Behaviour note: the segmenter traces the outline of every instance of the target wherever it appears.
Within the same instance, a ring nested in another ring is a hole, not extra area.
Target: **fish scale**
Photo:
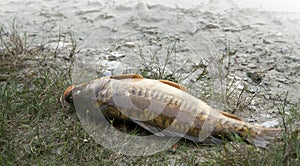
[[[126,80],[128,81],[123,80],[123,82],[119,85],[121,86],[125,86],[121,84],[129,84],[129,86],[133,86],[137,89],[137,93],[131,93],[129,97],[136,96],[148,98],[145,94],[149,91],[151,91],[149,93],[152,98],[149,100],[157,100],[157,101],[161,100],[167,107],[172,107],[170,108],[177,111],[173,113],[168,112],[164,113],[162,111],[162,114],[166,114],[169,116],[162,116],[156,115],[156,118],[145,123],[152,125],[154,125],[162,129],[166,129],[166,128],[170,127],[171,123],[173,125],[172,129],[179,133],[181,132],[185,132],[185,131],[190,135],[194,137],[197,137],[204,122],[207,118],[207,110],[202,111],[204,110],[198,111],[201,109],[192,108],[192,104],[187,101],[190,100],[194,100],[189,98],[185,99],[178,99],[180,102],[176,106],[173,99],[176,97],[170,95],[169,93],[164,92],[164,93],[160,90],[155,89],[147,90],[143,85],[133,81],[133,84],[130,83],[131,80]],[[183,118],[181,117],[180,116],[178,121],[174,121],[175,118],[179,111],[181,111],[185,114],[192,115],[196,115],[196,117],[187,118],[192,120],[196,118],[197,118],[197,121],[188,125],[183,122]],[[142,112],[141,114],[147,115],[148,110],[143,110],[143,106],[141,107]],[[141,103],[145,102],[144,99],[142,99],[138,100],[139,104],[136,105],[142,105]],[[201,112],[201,117],[197,117],[197,113]],[[166,119],[170,119],[168,124],[163,122],[168,120]],[[149,119],[153,119],[151,117],[145,118]],[[190,128],[190,131],[185,129]],[[118,88],[115,90],[117,91],[120,89]],[[193,104],[196,105],[200,105],[201,103],[199,104]],[[120,80],[114,80],[117,82]],[[133,87],[129,87],[130,90]],[[198,103],[198,99],[197,101],[193,101]],[[179,92],[182,93],[184,92]]]
[[[127,90],[129,91],[129,98],[133,98],[135,96],[143,98],[137,101],[139,102],[134,104],[139,105],[143,109],[139,110],[140,114],[141,115],[145,116],[140,119],[151,119],[145,123],[149,124],[154,125],[163,129],[164,129],[168,128],[172,123],[173,125],[175,130],[180,131],[178,132],[185,130],[191,126],[187,125],[181,124],[178,122],[174,121],[175,118],[179,111],[188,109],[193,110],[197,110],[195,109],[189,109],[191,108],[191,105],[188,106],[187,102],[183,100],[179,99],[174,100],[175,97],[157,90],[155,89],[148,89],[144,87],[141,87],[136,84],[135,83],[133,88],[133,86],[128,86]],[[172,109],[177,108],[178,111],[174,112],[172,113],[164,113],[168,115],[169,116],[164,116],[157,114],[155,119],[153,119],[154,115],[148,112],[150,111],[143,108],[148,106],[142,106],[146,99],[151,100],[158,100],[156,101],[162,100],[165,105],[172,108]],[[118,88],[121,87],[127,87],[122,84],[127,84],[132,85],[124,80],[118,87],[113,86],[111,86],[116,88],[115,91],[118,91],[122,88]],[[103,101],[111,100],[104,96],[102,97],[106,99],[98,99],[100,100],[105,100]],[[111,94],[107,94],[107,96],[112,96]],[[189,114],[190,113],[186,111],[186,115],[187,113]],[[124,88],[122,91],[126,91]],[[125,112],[124,110],[120,112]],[[120,92],[118,93],[122,93],[124,92]],[[135,117],[138,115],[134,115]],[[174,114],[171,116],[169,115]]]
[[[258,146],[264,147],[272,140],[279,136],[282,132],[282,128],[267,128],[245,122],[235,115],[220,111],[211,107],[207,104],[184,91],[186,89],[179,84],[164,80],[159,80],[145,79],[138,75],[119,75],[121,76],[104,77],[79,85],[67,88],[64,95],[66,101],[72,101],[72,93],[78,89],[85,91],[92,90],[95,94],[100,111],[109,118],[114,118],[128,121],[132,121],[137,124],[155,134],[160,130],[164,135],[185,137],[194,141],[203,141],[203,138],[219,137],[226,136],[233,134],[238,134],[248,141]],[[121,100],[126,103],[119,105]]]

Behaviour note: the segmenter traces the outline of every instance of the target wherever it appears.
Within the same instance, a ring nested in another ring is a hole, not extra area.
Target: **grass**
[[[283,137],[283,140],[276,143],[268,149],[261,149],[238,140],[220,145],[208,145],[196,144],[186,140],[180,141],[176,154],[165,151],[159,153],[151,156],[137,157],[131,157],[114,153],[100,146],[94,141],[89,136],[82,127],[76,115],[74,108],[67,106],[63,106],[60,101],[61,94],[66,87],[71,84],[70,71],[71,60],[60,58],[56,55],[61,52],[56,49],[52,49],[30,46],[27,42],[26,33],[20,34],[14,25],[10,30],[6,31],[2,28],[0,35],[1,40],[0,47],[3,49],[0,54],[1,63],[0,68],[0,159],[1,165],[109,165],[114,164],[121,165],[298,165],[300,157],[299,137],[297,131],[293,132],[288,131],[296,122],[300,120],[299,109],[299,105],[293,107],[289,110],[290,114],[286,115],[286,106],[284,101],[277,107],[282,113],[282,118],[285,123],[286,132]],[[165,65],[170,64],[165,61],[161,61],[155,70],[149,69],[152,65],[145,58],[144,67],[140,71],[146,75],[152,77],[166,79],[172,79],[179,82],[179,76],[174,73],[167,73]],[[76,51],[76,41],[70,49],[71,54],[71,58]],[[174,52],[170,51],[169,57],[171,60]],[[199,65],[198,67],[202,72],[203,66]],[[174,51],[175,47],[170,46],[170,49]]]

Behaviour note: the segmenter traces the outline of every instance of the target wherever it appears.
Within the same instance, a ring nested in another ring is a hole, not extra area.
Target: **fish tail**
[[[274,141],[278,138],[280,138],[283,132],[283,129],[281,128],[270,128],[260,127],[256,127],[256,134],[253,134],[252,137],[251,141],[247,140],[250,142],[254,142],[252,143],[256,145],[256,146],[265,148],[268,145]]]

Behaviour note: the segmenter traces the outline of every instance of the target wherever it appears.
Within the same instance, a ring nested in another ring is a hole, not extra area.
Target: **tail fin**
[[[252,142],[256,145],[256,146],[265,148],[268,145],[274,141],[276,140],[274,139],[280,138],[283,132],[283,129],[281,128],[268,128],[260,127],[256,129],[257,133],[257,134],[252,136],[252,139],[247,141]]]

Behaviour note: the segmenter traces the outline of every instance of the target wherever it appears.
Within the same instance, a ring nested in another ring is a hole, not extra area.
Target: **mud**
[[[166,74],[177,73],[181,78],[180,83],[190,85],[190,92],[200,98],[221,109],[226,109],[242,117],[247,121],[264,125],[270,127],[279,126],[281,122],[281,117],[277,107],[287,95],[288,108],[299,103],[300,95],[300,28],[299,12],[293,11],[268,11],[252,8],[240,7],[226,1],[218,3],[213,1],[199,3],[194,2],[177,5],[173,2],[160,3],[152,0],[147,3],[126,1],[89,1],[83,2],[75,0],[69,1],[62,0],[52,1],[11,1],[1,1],[0,25],[5,28],[10,28],[12,24],[16,25],[20,33],[26,33],[30,45],[43,45],[55,49],[64,50],[59,53],[57,58],[68,59],[68,53],[74,45],[74,41],[80,51],[76,56],[74,82],[79,82],[93,78],[100,75],[108,75],[135,72],[139,72],[140,67],[154,66],[153,70],[157,69],[154,64],[163,64],[166,58],[171,58],[166,68]],[[204,68],[190,75],[193,66],[205,65],[209,74],[206,78],[212,80],[208,82],[203,79],[193,84]],[[229,100],[223,95],[231,91],[225,90],[235,85],[233,89],[235,95]],[[241,91],[243,91],[244,98],[237,100]],[[213,89],[211,93],[201,93],[210,89]],[[244,108],[240,105],[244,102]],[[250,104],[245,104],[247,100]]]

